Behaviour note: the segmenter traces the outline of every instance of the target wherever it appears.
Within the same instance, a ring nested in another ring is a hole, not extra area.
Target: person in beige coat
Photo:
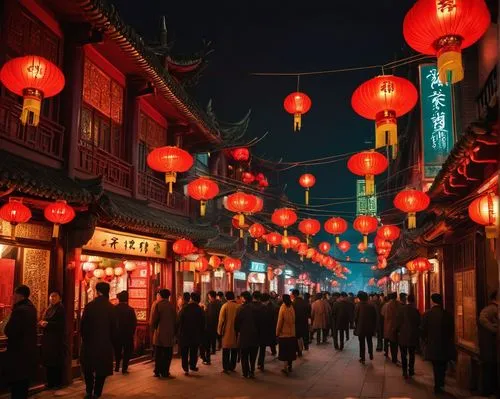
[[[284,369],[281,371],[287,375],[292,371],[292,362],[296,359],[296,355],[298,347],[297,342],[295,326],[295,313],[290,296],[285,294],[283,297],[283,303],[279,310],[276,332],[276,336],[278,337],[279,349],[279,354],[278,359],[284,362]]]
[[[329,308],[327,308],[328,305],[322,299],[322,294],[317,292],[316,296],[316,300],[312,303],[311,310],[312,329],[316,333],[317,343],[318,345],[323,342],[324,344],[327,340],[328,327],[329,317]],[[321,334],[323,334],[322,341],[321,338]]]
[[[226,294],[226,298],[227,302],[221,308],[219,316],[217,332],[222,338],[222,356],[223,370],[226,374],[236,369],[238,349],[237,337],[235,329],[235,320],[239,306],[236,302],[234,292],[228,291]]]
[[[153,344],[155,347],[155,377],[170,377],[169,371],[173,353],[173,347],[175,342],[175,338],[177,322],[177,317],[175,305],[170,302],[170,291],[167,289],[163,289],[159,292],[161,299],[154,306],[150,320],[150,327],[153,334]]]

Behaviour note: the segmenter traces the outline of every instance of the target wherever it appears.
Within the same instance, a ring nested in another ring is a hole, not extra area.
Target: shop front
[[[251,261],[249,265],[249,271],[247,280],[248,282],[248,289],[252,292],[256,291],[265,292],[267,287],[267,265],[261,262]]]
[[[287,267],[284,271],[284,288],[282,293],[285,294],[290,294],[291,290],[295,289],[297,285],[297,280],[295,271]]]
[[[242,295],[241,294],[241,293],[247,290],[247,273],[240,271],[235,271],[233,274],[233,290],[236,296]]]

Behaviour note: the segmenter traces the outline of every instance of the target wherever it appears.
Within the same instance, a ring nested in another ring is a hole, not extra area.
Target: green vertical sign
[[[375,189],[374,195],[367,196],[365,192],[365,179],[360,179],[356,181],[356,199],[357,197],[356,206],[356,216],[363,215],[368,215],[375,216],[377,213],[377,209],[376,186]]]
[[[421,120],[423,162],[424,170],[424,179],[431,179],[435,178],[453,146],[455,136],[453,118],[453,101],[451,85],[441,83],[439,79],[439,75],[435,64],[425,64],[419,66],[420,86]]]

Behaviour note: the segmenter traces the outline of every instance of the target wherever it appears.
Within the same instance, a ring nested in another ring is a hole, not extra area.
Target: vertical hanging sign
[[[454,128],[453,101],[451,85],[441,83],[439,79],[439,75],[435,64],[424,64],[419,66],[420,88],[421,118],[422,145],[423,161],[423,178],[427,180],[432,180],[436,177],[454,144],[455,135]]]
[[[376,216],[377,212],[377,207],[376,186],[374,189],[374,195],[366,195],[365,190],[365,179],[358,179],[356,182],[356,215],[367,215]]]

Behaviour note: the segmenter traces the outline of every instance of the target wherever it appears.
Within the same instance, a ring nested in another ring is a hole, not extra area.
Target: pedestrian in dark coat
[[[390,348],[392,362],[395,364],[397,363],[398,351],[398,343],[396,329],[396,320],[399,309],[401,305],[397,300],[397,293],[389,293],[389,302],[384,305],[381,311],[384,318],[384,336],[385,356],[388,357],[388,349]]]
[[[379,295],[378,294],[374,294],[372,299],[370,302],[375,309],[377,314],[377,323],[376,334],[377,340],[376,351],[379,352],[383,350],[383,320],[381,314],[382,302]]]
[[[350,323],[349,321],[350,326],[349,327],[353,329],[354,329],[355,325],[354,319],[355,315],[355,297],[353,293],[351,291],[348,295],[347,302],[349,305],[349,311]]]
[[[6,378],[10,388],[12,398],[16,398],[23,399],[28,397],[29,382],[35,374],[37,363],[37,311],[33,303],[29,300],[30,292],[29,286],[21,285],[14,290],[14,303],[10,317],[5,327],[4,332],[8,339],[7,344],[7,349],[5,354]]]
[[[241,295],[244,301],[238,310],[235,321],[235,331],[238,337],[238,343],[241,353],[242,374],[246,378],[255,378],[255,366],[259,344],[259,327],[258,323],[259,319],[259,315],[258,310],[252,302],[252,297],[248,291],[244,291]]]
[[[160,289],[159,294],[161,299],[157,301],[153,309],[150,319],[150,325],[153,335],[153,344],[155,347],[155,369],[154,373],[155,377],[170,377],[170,366],[173,355],[173,347],[175,343],[175,339],[177,324],[177,319],[176,308],[174,304],[170,302],[170,298],[171,292],[167,289]]]
[[[374,307],[368,303],[368,296],[365,292],[359,291],[358,296],[360,301],[357,305],[355,311],[355,334],[358,336],[360,353],[360,362],[365,363],[365,340],[368,347],[368,352],[371,361],[373,358],[373,343],[372,338],[375,333],[377,320],[376,311]]]
[[[347,341],[349,338],[349,331],[351,316],[350,314],[351,310],[351,306],[346,293],[342,292],[339,299],[333,304],[332,309],[332,318],[334,338],[334,348],[338,350],[342,351],[344,347],[344,335]],[[339,335],[340,337],[340,344],[339,341]]]
[[[488,396],[495,393],[498,389],[498,382],[497,371],[498,367],[497,356],[498,311],[498,292],[494,291],[489,297],[490,301],[488,305],[481,310],[479,318],[478,329],[479,346],[480,350],[480,356],[482,368],[481,377],[482,375],[481,390],[482,396]]]
[[[309,330],[309,325],[308,308],[307,304],[304,299],[300,295],[299,289],[294,289],[291,293],[292,306],[293,306],[295,314],[295,332],[298,343],[298,356],[301,357],[302,355],[302,349],[308,350],[309,348],[308,342]]]
[[[422,337],[425,347],[425,358],[433,363],[434,381],[434,389],[435,393],[442,393],[444,387],[447,362],[455,357],[454,336],[454,321],[452,315],[443,308],[442,303],[442,296],[436,293],[431,295],[432,308],[425,313],[422,319]]]
[[[179,344],[181,348],[182,363],[182,367],[186,375],[189,375],[189,370],[194,371],[198,371],[197,363],[198,359],[198,350],[205,332],[205,315],[203,310],[200,306],[200,295],[194,291],[191,295],[191,300],[181,311],[179,315]]]
[[[207,354],[208,358],[208,362],[210,362],[210,354],[214,355],[216,351],[217,341],[217,331],[219,316],[222,305],[221,301],[217,299],[216,291],[210,291],[208,294],[208,302],[206,310],[206,318],[207,322],[206,329],[208,340],[209,345],[207,349],[209,349]]]
[[[264,363],[266,348],[268,345],[271,349],[271,353],[276,354],[276,337],[275,333],[276,329],[276,315],[274,307],[270,302],[270,298],[269,294],[265,293],[260,296],[260,300],[262,304],[261,311],[259,336],[260,340],[259,353],[257,363],[259,369],[264,371]]]
[[[397,326],[398,342],[400,347],[402,363],[403,378],[414,376],[415,354],[416,348],[419,342],[420,332],[420,313],[416,308],[414,295],[409,295],[406,299],[407,303],[398,309],[397,322]],[[409,356],[409,363],[408,360],[408,354]]]
[[[59,292],[52,292],[49,296],[50,305],[45,312],[43,319],[38,323],[43,330],[41,345],[42,362],[46,369],[47,389],[58,389],[62,384],[63,367],[66,353],[65,332],[65,310],[61,302],[61,296]]]
[[[105,282],[98,282],[95,287],[97,297],[85,306],[80,325],[80,330],[82,341],[80,358],[86,386],[87,397],[96,398],[101,397],[106,377],[113,374],[113,353],[114,349],[113,344],[116,341],[117,333],[116,313],[114,307],[109,300],[110,285]]]
[[[115,342],[115,371],[118,372],[120,368],[120,364],[123,357],[122,372],[123,374],[127,374],[129,362],[133,352],[134,346],[134,337],[137,324],[137,319],[134,309],[128,305],[128,291],[122,291],[117,295],[119,302],[115,307],[117,322],[117,338]]]

